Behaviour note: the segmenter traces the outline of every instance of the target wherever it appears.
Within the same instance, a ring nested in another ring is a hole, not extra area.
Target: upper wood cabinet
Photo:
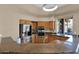
[[[32,22],[32,28],[36,28],[37,26],[37,22]]]
[[[32,21],[32,28],[35,28],[39,26],[43,26],[45,28],[49,30],[55,30],[55,21]]]
[[[55,30],[55,25],[56,27],[55,22],[56,21],[49,21],[49,27],[51,30]]]
[[[49,29],[49,21],[39,21],[38,24],[38,26],[44,26],[44,27]]]
[[[19,22],[21,24],[32,24],[31,20],[29,19],[20,19]]]

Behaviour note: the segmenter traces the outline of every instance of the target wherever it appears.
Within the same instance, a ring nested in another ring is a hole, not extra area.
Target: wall
[[[19,19],[23,19],[21,18],[26,19],[28,18],[33,20],[34,21],[40,20],[41,21],[46,21],[44,20],[48,21],[49,19],[49,17],[39,18],[33,16],[26,13],[27,14],[22,13],[14,8],[14,7],[11,9],[9,9],[5,7],[4,8],[0,7],[3,9],[0,9],[0,33],[3,37],[10,36],[11,36],[15,41],[18,36],[19,32]],[[0,6],[1,6],[1,5],[0,4]]]
[[[73,30],[75,34],[79,35],[79,13],[75,13],[77,14],[74,14],[74,18],[73,25]]]
[[[19,31],[19,19],[24,18],[26,18],[35,19],[30,15],[21,14],[17,12],[13,12],[9,11],[10,12],[4,11],[0,11],[0,35],[1,33],[3,37],[10,36],[11,36],[15,41],[18,36],[19,32],[18,29]]]

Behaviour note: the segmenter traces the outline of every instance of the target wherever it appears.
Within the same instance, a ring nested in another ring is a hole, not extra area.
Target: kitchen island
[[[69,37],[64,35],[58,34],[46,34],[43,36],[38,36],[37,34],[33,34],[32,37],[32,42],[35,43],[46,43],[56,40],[66,41]]]

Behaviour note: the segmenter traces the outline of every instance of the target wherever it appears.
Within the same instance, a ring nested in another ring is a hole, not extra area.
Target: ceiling
[[[67,13],[76,12],[79,10],[79,4],[57,4],[59,7],[57,10],[49,12],[43,11],[42,6],[44,5],[42,4],[17,4],[13,5],[0,5],[0,11],[1,9],[1,8],[5,8],[6,11],[6,9],[10,10],[14,10],[12,11],[17,10],[17,12],[26,14],[30,14],[38,17],[50,16],[55,15],[59,15]]]
[[[29,5],[18,5],[19,7],[20,8],[25,10],[25,14],[27,12],[30,14],[37,16],[45,16],[58,15],[67,13],[76,12],[79,10],[79,4],[71,4],[73,5],[69,4],[57,4],[59,7],[57,10],[49,12],[44,11],[42,8],[43,4],[31,4]]]

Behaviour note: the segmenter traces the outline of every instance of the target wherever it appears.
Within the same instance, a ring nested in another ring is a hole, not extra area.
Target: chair
[[[10,37],[2,37],[1,41],[1,45],[2,45],[6,44],[4,45],[11,44],[9,45],[16,44],[16,42]]]
[[[77,35],[75,38],[74,36],[73,47],[73,52],[78,53],[79,53],[79,37]]]
[[[76,53],[78,53],[79,55],[79,42],[76,49]]]
[[[10,37],[2,37],[0,46],[1,50],[1,52],[7,52],[16,51],[19,45]]]

